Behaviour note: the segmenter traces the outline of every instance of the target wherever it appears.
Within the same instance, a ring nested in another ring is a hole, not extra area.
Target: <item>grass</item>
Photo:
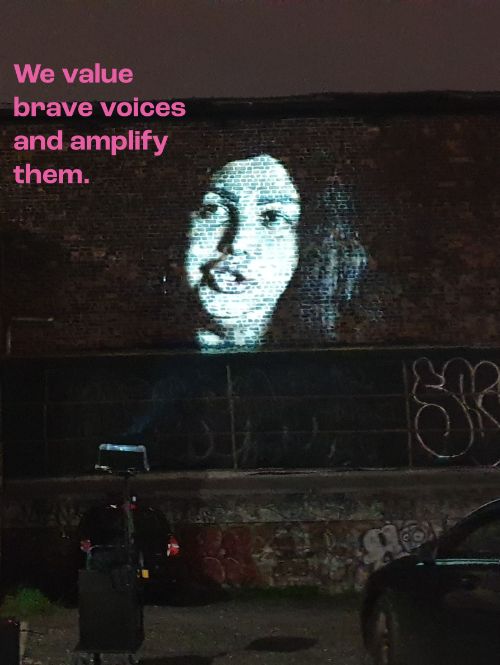
[[[13,617],[19,619],[26,619],[37,616],[48,614],[56,609],[56,605],[49,600],[42,592],[37,589],[27,587],[23,588],[19,588],[14,594],[5,596],[0,608],[0,617]]]

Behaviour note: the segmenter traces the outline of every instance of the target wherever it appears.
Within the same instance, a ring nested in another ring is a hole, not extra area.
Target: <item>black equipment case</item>
[[[143,608],[136,568],[125,565],[114,568],[109,572],[100,572],[93,570],[79,570],[79,617],[80,639],[78,650],[99,653],[117,653],[122,652],[135,653],[141,645],[144,639]]]

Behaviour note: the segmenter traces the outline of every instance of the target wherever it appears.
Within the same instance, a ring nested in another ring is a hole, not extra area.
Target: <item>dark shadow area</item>
[[[315,645],[317,643],[317,639],[289,636],[269,636],[271,637],[260,638],[253,641],[245,648],[246,650],[261,651],[278,652],[285,653],[308,649]]]
[[[184,655],[182,656],[171,656],[140,660],[140,665],[210,665],[213,663],[214,657],[201,656],[195,655]]]
[[[231,593],[218,585],[202,586],[195,586],[180,588],[164,591],[152,588],[147,590],[144,597],[146,605],[187,607],[194,607],[210,605],[216,603],[227,602],[232,599]]]
[[[15,352],[17,337],[23,334],[23,330],[31,334],[34,326],[42,329],[37,334],[45,334],[44,320],[55,316],[62,287],[65,267],[66,253],[59,242],[50,238],[41,237],[35,231],[12,229],[3,230],[0,236],[0,292],[2,333],[5,339],[8,330],[10,339],[8,343]],[[30,212],[25,211],[13,213],[31,215],[35,218],[38,213],[35,209]],[[10,347],[6,351],[10,353]]]

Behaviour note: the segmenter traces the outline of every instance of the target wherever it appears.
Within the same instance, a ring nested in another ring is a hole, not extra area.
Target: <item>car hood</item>
[[[423,564],[426,559],[417,552],[416,550],[415,552],[393,560],[374,571],[368,578],[368,585],[374,583],[378,584],[382,580],[396,576],[416,567],[419,564]]]

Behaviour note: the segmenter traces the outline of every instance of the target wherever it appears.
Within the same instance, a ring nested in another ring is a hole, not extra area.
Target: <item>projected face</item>
[[[191,215],[191,225],[186,263],[186,272],[189,285],[197,294],[203,308],[215,322],[218,332],[199,336],[202,345],[210,346],[219,343],[250,346],[258,344],[264,334],[276,303],[288,284],[297,266],[298,256],[296,228],[300,215],[300,197],[284,166],[269,155],[261,155],[250,159],[230,162],[214,174],[198,210]]]

